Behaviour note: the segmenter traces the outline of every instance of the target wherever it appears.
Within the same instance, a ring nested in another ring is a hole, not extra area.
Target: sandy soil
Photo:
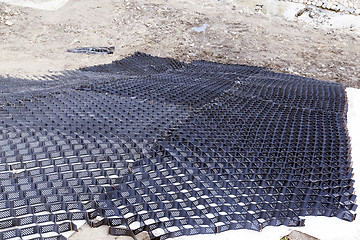
[[[57,11],[47,11],[0,4],[0,75],[25,76],[40,75],[92,65],[106,63],[125,57],[137,50],[158,56],[171,57],[184,61],[203,59],[228,63],[234,63],[264,66],[276,71],[286,72],[326,80],[345,82],[348,86],[359,87],[360,57],[359,33],[348,30],[335,30],[269,16],[253,11],[244,11],[237,1],[189,0],[169,1],[165,0],[72,0]],[[66,49],[83,46],[116,46],[115,54],[104,56],[68,53]],[[201,26],[208,23],[205,31],[197,32],[192,28]]]
[[[8,3],[14,5],[26,7],[30,7],[45,10],[49,10],[54,11],[52,10],[57,10],[63,6],[69,1],[67,0],[0,0],[0,2]]]

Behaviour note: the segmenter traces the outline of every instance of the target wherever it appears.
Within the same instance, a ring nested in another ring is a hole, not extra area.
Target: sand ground
[[[13,76],[29,76],[55,73],[59,71],[75,69],[86,66],[111,62],[129,55],[136,51],[144,52],[158,56],[171,57],[184,61],[203,59],[221,62],[254,65],[268,67],[272,70],[313,77],[324,80],[343,82],[352,87],[360,87],[360,82],[357,78],[360,72],[360,55],[359,32],[352,29],[337,29],[324,26],[317,20],[315,25],[302,21],[306,18],[311,19],[306,12],[300,19],[290,20],[265,14],[246,2],[255,2],[251,1],[180,0],[176,1],[160,0],[70,0],[57,11],[48,11],[21,7],[0,3],[0,75],[9,74]],[[116,46],[115,54],[106,56],[67,53],[67,49],[84,46]],[[196,31],[192,27],[200,27],[207,23],[206,31]],[[359,18],[351,21],[359,22]]]

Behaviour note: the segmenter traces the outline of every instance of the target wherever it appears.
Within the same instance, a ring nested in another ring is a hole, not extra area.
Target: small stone
[[[11,13],[11,9],[10,8],[6,8],[2,11],[6,14],[7,14]]]
[[[345,10],[345,6],[341,4],[339,4],[338,7],[338,11],[344,11]]]
[[[309,17],[312,18],[313,18],[317,15],[316,14],[314,11],[310,11],[309,13]]]
[[[293,230],[290,234],[286,236],[288,238],[286,239],[293,240],[320,240],[317,238],[312,236],[305,233],[303,233],[299,231]]]
[[[10,21],[12,20],[7,20],[6,22],[5,20],[5,25],[10,26],[14,25],[14,22]]]

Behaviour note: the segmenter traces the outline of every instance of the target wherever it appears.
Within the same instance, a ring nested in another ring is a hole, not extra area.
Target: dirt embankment
[[[199,59],[230,63],[254,65],[268,67],[272,70],[345,83],[349,86],[360,88],[360,49],[358,33],[347,30],[334,30],[297,21],[289,21],[276,17],[269,16],[253,11],[246,11],[233,1],[185,0],[174,1],[160,0],[102,0],[73,0],[57,11],[45,11],[0,4],[0,75],[25,76],[40,75],[92,65],[106,63],[122,58],[136,51],[145,52],[156,56],[171,57],[184,61]],[[92,55],[68,53],[67,49],[82,46],[116,46],[114,55]]]

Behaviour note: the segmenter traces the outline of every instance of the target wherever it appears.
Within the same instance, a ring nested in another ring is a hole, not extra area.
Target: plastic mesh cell
[[[274,72],[257,67],[198,61],[187,64],[171,59],[154,57],[145,54],[137,53],[132,56],[107,65],[90,67],[56,76],[45,76],[35,80],[1,78],[0,111],[0,239],[29,237],[44,239],[63,239],[62,233],[76,230],[75,220],[86,220],[92,227],[108,224],[110,234],[135,237],[140,231],[148,231],[151,238],[164,239],[183,235],[210,234],[237,229],[248,229],[260,231],[267,226],[304,226],[304,216],[328,216],[350,221],[354,220],[356,207],[352,176],[349,140],[346,127],[347,102],[344,87],[340,84]]]

